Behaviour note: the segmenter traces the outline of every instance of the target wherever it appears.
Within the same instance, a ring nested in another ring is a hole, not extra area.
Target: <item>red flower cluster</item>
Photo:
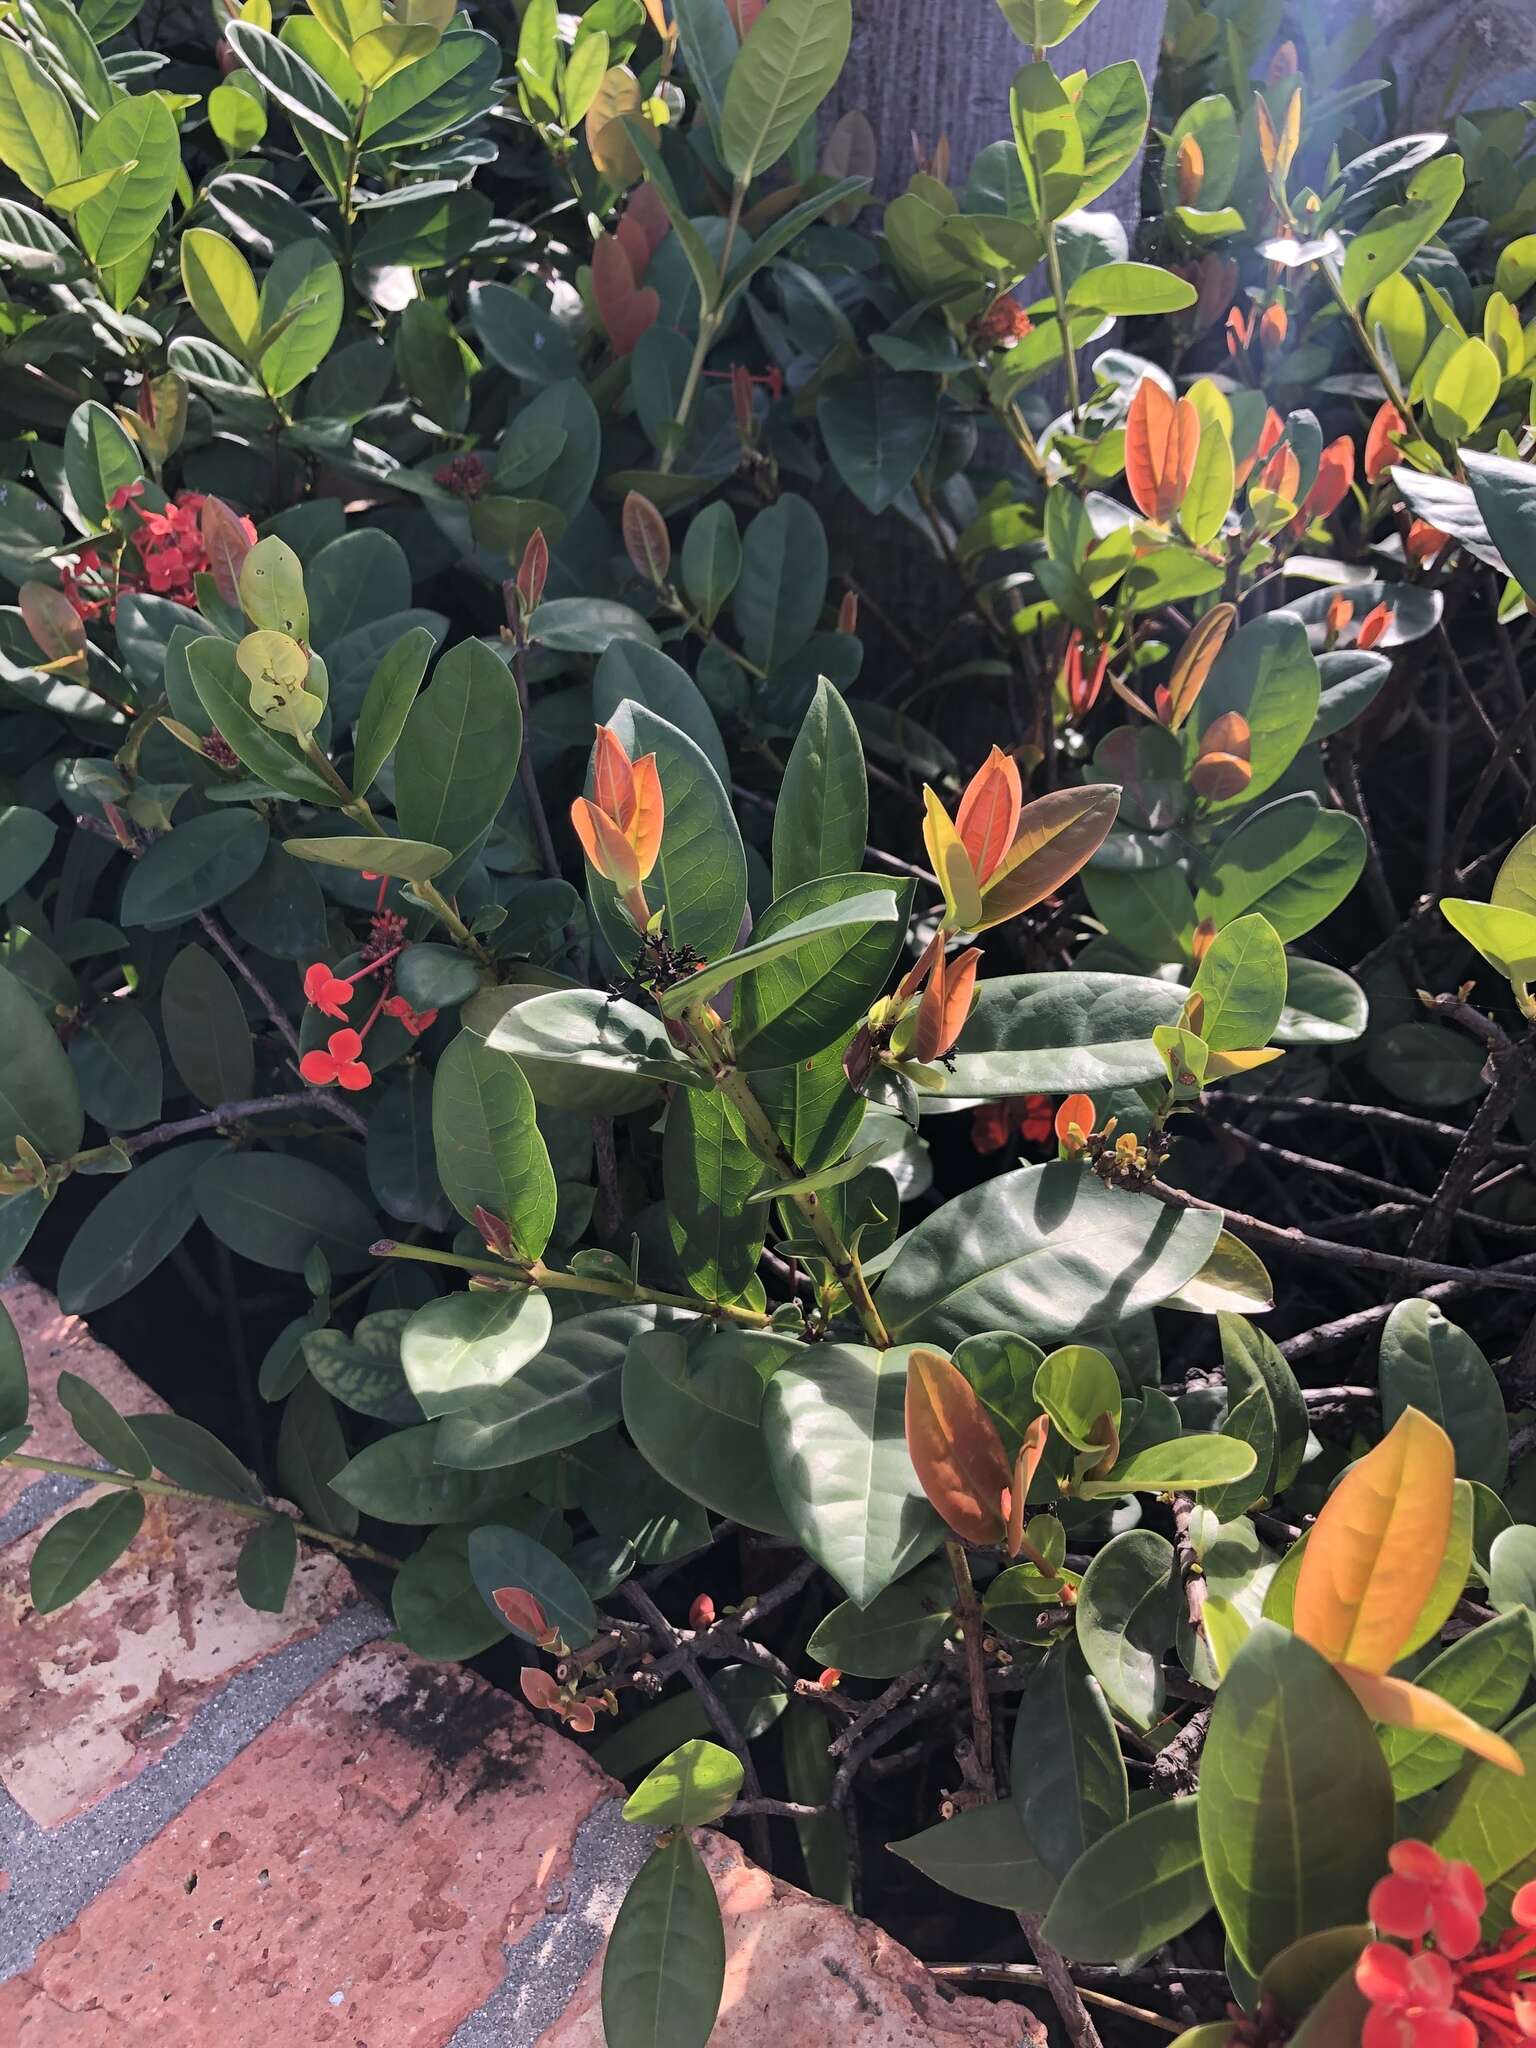
[[[978,1105],[973,1112],[972,1145],[979,1153],[990,1154],[1003,1150],[1015,1135],[1030,1144],[1044,1143],[1054,1135],[1054,1111],[1051,1099],[1043,1095],[1032,1094]]]
[[[147,511],[138,501],[146,485],[140,480],[115,490],[109,502],[112,512],[134,511],[140,524],[130,535],[113,571],[95,544],[79,550],[73,563],[61,565],[60,578],[64,594],[83,620],[114,619],[118,600],[126,593],[149,591],[190,607],[196,604],[195,576],[210,571],[210,558],[200,523],[205,494],[183,491],[160,512]],[[253,545],[256,538],[255,528],[247,518],[239,521]]]
[[[1009,293],[999,295],[979,318],[971,324],[971,338],[979,351],[1008,348],[1033,331],[1033,323],[1021,304]]]
[[[473,501],[483,496],[492,482],[491,473],[479,457],[472,454],[461,454],[439,467],[434,473],[434,482],[453,494],[466,500]]]
[[[370,937],[363,949],[366,963],[349,976],[340,976],[323,960],[308,965],[302,982],[306,1002],[327,1016],[344,1023],[357,983],[375,974],[380,974],[379,992],[361,1032],[349,1027],[330,1035],[326,1050],[312,1050],[300,1060],[300,1075],[314,1086],[337,1084],[352,1091],[368,1087],[373,1073],[361,1056],[366,1038],[381,1014],[398,1022],[413,1039],[421,1036],[437,1020],[436,1008],[417,1012],[404,996],[392,992],[393,977],[389,965],[402,948],[407,925],[404,917],[383,907],[390,879],[365,873],[364,879],[380,881],[376,907],[370,919]]]
[[[1515,1925],[1491,1942],[1481,1940],[1481,1918],[1487,1901],[1483,1884],[1471,1864],[1448,1860],[1426,1843],[1406,1839],[1389,1850],[1390,1873],[1372,1889],[1367,1911],[1378,1932],[1412,1944],[1410,1952],[1381,1939],[1366,1946],[1355,1967],[1355,1981],[1371,2008],[1361,2035],[1362,2048],[1515,2048],[1536,2039],[1536,1983],[1529,1994],[1524,1986],[1536,1971],[1536,1882],[1520,1887],[1510,1906]]]

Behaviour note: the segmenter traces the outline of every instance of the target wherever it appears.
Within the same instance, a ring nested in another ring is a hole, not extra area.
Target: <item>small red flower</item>
[[[972,324],[972,338],[978,350],[1006,349],[1033,332],[1033,322],[1021,304],[1006,292],[995,299],[985,313]]]
[[[1363,1951],[1356,1965],[1356,1984],[1372,2006],[1361,2034],[1362,2048],[1477,2048],[1478,2032],[1472,2020],[1454,2009],[1455,1979],[1448,1961],[1428,1950],[1413,1957],[1387,1944],[1373,1943]]]
[[[367,1088],[372,1080],[371,1070],[359,1056],[363,1048],[362,1037],[349,1027],[330,1035],[327,1050],[313,1050],[302,1057],[299,1068],[302,1077],[312,1085],[323,1086],[336,1083],[346,1090],[355,1091]]]
[[[477,455],[460,454],[434,471],[434,482],[454,495],[472,502],[484,495],[492,480],[491,473]]]
[[[1368,1903],[1369,1916],[1380,1932],[1404,1939],[1417,1939],[1433,1933],[1438,1952],[1455,1960],[1467,1956],[1480,1940],[1480,1921],[1486,1902],[1486,1891],[1471,1864],[1448,1861],[1426,1843],[1407,1839],[1392,1846],[1388,1855],[1390,1874],[1373,1886]]]
[[[689,1626],[697,1631],[708,1627],[716,1620],[716,1609],[712,1597],[706,1593],[701,1593],[695,1597],[690,1607],[689,1616]]]
[[[842,1677],[842,1671],[834,1666],[823,1669],[818,1678],[817,1683],[823,1690],[829,1690],[835,1689],[840,1685]]]
[[[417,1038],[430,1028],[438,1016],[436,1008],[421,1012],[415,1011],[404,997],[395,995],[388,998],[382,1005],[383,1013],[398,1021],[413,1038]]]
[[[328,1016],[345,1022],[346,1008],[355,992],[351,981],[337,977],[327,963],[315,962],[306,969],[303,985],[306,1001]]]

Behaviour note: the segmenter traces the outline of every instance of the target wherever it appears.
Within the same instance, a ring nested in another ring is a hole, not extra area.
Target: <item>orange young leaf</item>
[[[999,1435],[966,1376],[943,1353],[916,1347],[909,1357],[904,1422],[909,1453],[923,1491],[948,1526],[966,1541],[996,1543],[1006,1531],[1000,1500],[1011,1479],[1008,1463]]]
[[[1177,732],[1189,717],[1237,617],[1236,605],[1226,602],[1214,606],[1196,625],[1185,642],[1176,661],[1167,687],[1168,707],[1165,722],[1170,730]]]
[[[1054,1123],[1054,1130],[1059,1142],[1069,1150],[1077,1150],[1093,1131],[1096,1113],[1093,1099],[1085,1093],[1075,1093],[1067,1096],[1058,1107]]]
[[[1192,132],[1183,138],[1176,156],[1176,173],[1177,195],[1180,205],[1193,206],[1198,199],[1204,182],[1205,166],[1204,151]]]
[[[1085,865],[1106,837],[1119,809],[1120,790],[1111,784],[1055,790],[1023,807],[1014,842],[989,878],[980,900],[981,917],[970,926],[979,932],[1029,909],[1060,888]]]
[[[553,1630],[538,1600],[524,1589],[509,1586],[493,1590],[493,1602],[511,1628],[542,1643],[553,1640],[558,1632]]]
[[[1345,1664],[1335,1666],[1370,1718],[1379,1723],[1440,1736],[1521,1777],[1526,1769],[1518,1752],[1499,1735],[1475,1721],[1438,1694],[1389,1675]]]
[[[1187,397],[1174,401],[1155,378],[1145,375],[1137,387],[1128,410],[1126,426],[1126,473],[1130,490],[1139,510],[1149,519],[1165,523],[1177,509],[1188,490],[1200,437],[1200,421],[1197,409]]]
[[[1024,1531],[1028,1514],[1027,1498],[1049,1438],[1050,1424],[1048,1415],[1042,1414],[1032,1420],[1024,1432],[1013,1470],[1010,1493],[1007,1536],[1009,1557],[1018,1557],[1025,1547]],[[1055,1576],[1054,1571],[1047,1570],[1047,1576]]]
[[[1450,1535],[1454,1498],[1455,1456],[1450,1437],[1432,1419],[1410,1406],[1373,1450],[1348,1469],[1324,1505],[1308,1538],[1296,1586],[1293,1620],[1295,1632],[1335,1663],[1352,1665],[1367,1673],[1384,1674],[1400,1655],[1435,1583]]]
[[[972,779],[961,801],[954,824],[978,878],[983,885],[1012,844],[1022,808],[1022,784],[1016,760],[994,745],[986,762]]]
[[[949,925],[962,929],[978,929],[982,913],[982,899],[974,867],[963,843],[942,803],[933,790],[925,785],[924,843],[932,866],[944,892]]]
[[[1400,451],[1391,437],[1406,435],[1408,431],[1407,422],[1389,401],[1378,409],[1367,434],[1364,452],[1364,473],[1367,482],[1374,486],[1385,478],[1393,464],[1399,460]]]

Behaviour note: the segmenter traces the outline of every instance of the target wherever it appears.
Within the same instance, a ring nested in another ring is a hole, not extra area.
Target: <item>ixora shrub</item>
[[[1277,42],[1273,10],[1175,4],[1158,115],[1133,62],[1067,76],[1050,55],[1094,0],[1001,0],[1021,43],[1011,131],[951,185],[946,148],[877,208],[867,121],[815,128],[850,41],[850,0],[533,0],[480,24],[433,0],[221,12],[217,71],[139,48],[132,0],[21,0],[0,29],[0,378],[12,434],[0,447],[0,883],[0,1271],[60,1202],[76,1216],[57,1286],[75,1312],[130,1298],[191,1242],[275,1275],[290,1318],[260,1364],[277,1457],[169,1415],[125,1417],[67,1373],[59,1395],[101,1468],[34,1456],[19,1347],[0,1345],[0,1459],[94,1483],[36,1547],[33,1606],[63,1607],[135,1542],[149,1495],[211,1499],[249,1524],[237,1594],[280,1610],[301,1543],[328,1545],[386,1586],[402,1639],[426,1658],[520,1657],[522,1692],[638,1780],[627,1815],[663,1832],[614,1929],[603,1996],[611,2048],[704,2043],[723,1983],[721,1918],[688,1826],[736,1814],[762,1858],[792,1820],[805,1876],[831,1898],[862,1898],[856,1809],[877,1764],[907,1802],[896,1854],[960,1899],[1011,1913],[1077,2048],[1097,2038],[1072,1967],[1121,1965],[1198,2043],[1513,2044],[1536,2013],[1532,1515],[1495,1370],[1422,1289],[1477,1279],[1441,1255],[1525,1087],[1536,958],[1536,853],[1498,807],[1528,721],[1518,668],[1536,598],[1536,196],[1523,111],[1384,141],[1378,86],[1339,83],[1355,45]],[[1469,1130],[1382,1109],[1457,1149],[1405,1252],[1230,1216],[1202,1190],[1204,1129],[1364,1044],[1372,1081],[1421,1109],[1486,1096]],[[1379,1385],[1307,1392],[1259,1324],[1274,1291],[1254,1242],[1383,1276],[1402,1298],[1329,1328],[1379,1335]],[[1424,673],[1441,691],[1424,900],[1404,924],[1360,800],[1359,757],[1397,729]],[[827,527],[851,507],[954,598],[916,647],[838,574]],[[1388,926],[1366,989],[1301,943],[1349,900],[1366,866]],[[1464,973],[1463,933],[1493,967],[1493,1012],[1410,989],[1396,928]],[[1448,704],[1481,720],[1474,790],[1449,830]],[[959,1109],[994,1153],[1023,1133],[1039,1158],[946,1178]],[[1144,160],[1139,253],[1097,201]],[[1487,1277],[1496,1302],[1533,1284],[1514,1254]],[[656,1599],[684,1571],[697,1589],[684,1627]]]

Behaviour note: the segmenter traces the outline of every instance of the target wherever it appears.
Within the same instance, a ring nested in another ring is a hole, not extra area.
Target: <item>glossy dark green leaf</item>
[[[1162,1660],[1173,1644],[1180,1593],[1175,1574],[1172,1545],[1152,1530],[1128,1528],[1095,1553],[1078,1587],[1075,1635],[1090,1669],[1109,1701],[1136,1726],[1148,1729],[1161,1713],[1164,1697]]]
[[[803,645],[817,626],[826,594],[828,575],[828,548],[822,521],[806,501],[793,493],[784,493],[774,505],[756,514],[744,534],[741,572],[733,594],[733,613],[746,656],[770,671]]]
[[[894,901],[896,916],[836,925],[740,976],[732,1011],[733,1035],[741,1065],[752,1071],[797,1063],[844,1039],[884,989],[901,955],[912,898],[911,886],[903,883],[890,892],[876,886],[875,877],[855,873],[824,876],[795,886],[771,905],[754,927],[753,944],[765,946],[815,917],[831,918],[860,904],[869,908],[890,896]]]
[[[855,1677],[889,1679],[935,1656],[953,1625],[954,1585],[946,1563],[932,1559],[889,1586],[863,1608],[848,1600],[837,1606],[816,1626],[806,1647],[809,1659]]]
[[[268,845],[268,825],[256,811],[228,808],[192,819],[156,840],[133,866],[122,893],[119,916],[125,926],[177,922],[218,902],[223,896],[250,879],[260,865]]]
[[[98,1389],[77,1375],[67,1371],[60,1373],[57,1385],[58,1399],[82,1440],[114,1468],[138,1478],[149,1478],[153,1469],[151,1459],[135,1430]]]
[[[680,1090],[669,1107],[662,1159],[664,1194],[670,1235],[680,1270],[689,1288],[704,1302],[737,1302],[751,1294],[768,1220],[765,1208],[750,1199],[768,1171],[732,1104],[718,1090]]]
[[[1516,1890],[1536,1874],[1536,1708],[1528,1708],[1500,1730],[1526,1765],[1522,1778],[1490,1762],[1469,1756],[1419,1817],[1422,1838],[1428,1840],[1448,1859],[1471,1862],[1488,1891],[1488,1909],[1484,1921],[1485,1933],[1497,1932],[1509,1923],[1509,1904]]]
[[[725,1945],[720,1910],[710,1877],[687,1833],[679,1830],[652,1854],[630,1886],[610,1934],[603,1965],[602,1988],[603,2033],[608,2048],[704,2048],[715,2025],[724,1981]]]
[[[432,1077],[422,1066],[412,1063],[373,1088],[366,1141],[366,1159],[370,1186],[383,1211],[400,1221],[444,1228],[451,1210],[438,1178],[431,1124]]]
[[[609,999],[597,990],[579,989],[536,994],[508,1009],[491,1030],[486,1042],[493,1051],[514,1056],[540,1102],[593,1114],[619,1114],[657,1099],[661,1085],[706,1086],[709,1077],[681,1057],[655,1016],[620,998]]]
[[[1042,1931],[1046,1939],[1074,1962],[1111,1962],[1147,1953],[1187,1930],[1211,1908],[1211,1895],[1204,1871],[1195,1799],[1180,1799],[1146,1808],[1092,1845],[1061,1883]]]
[[[1478,1345],[1431,1301],[1411,1300],[1396,1305],[1382,1332],[1379,1372],[1383,1428],[1388,1429],[1409,1405],[1432,1417],[1447,1431],[1456,1449],[1456,1474],[1501,1492],[1508,1472],[1509,1426],[1498,1381]]]
[[[774,1484],[761,1420],[768,1375],[792,1351],[771,1338],[724,1330],[691,1349],[680,1334],[667,1329],[636,1330],[622,1359],[622,1405],[628,1432],[650,1465],[680,1491],[747,1527],[787,1536],[791,1526]],[[567,1323],[556,1334],[556,1346],[574,1325]],[[604,1314],[636,1316],[633,1310]],[[600,1316],[579,1319],[595,1325]]]
[[[85,1111],[111,1131],[132,1131],[155,1121],[160,1115],[163,1092],[163,1061],[153,1029],[136,1003],[116,1000],[98,1008],[84,1018],[69,1044],[69,1057]]]
[[[1275,1458],[1265,1491],[1272,1498],[1286,1489],[1300,1471],[1310,1431],[1305,1401],[1295,1376],[1279,1349],[1266,1334],[1240,1315],[1225,1313],[1217,1317],[1230,1406],[1234,1406],[1258,1389],[1266,1393],[1275,1416]]]
[[[781,1502],[801,1544],[857,1603],[864,1605],[940,1543],[943,1528],[920,1489],[906,1445],[904,1423],[907,1352],[900,1345],[882,1353],[856,1344],[821,1345],[780,1366],[769,1383],[762,1419],[770,1465]]]
[[[1522,1610],[1502,1614],[1456,1640],[1417,1672],[1414,1683],[1440,1696],[1482,1726],[1497,1729],[1518,1703],[1531,1676],[1533,1649],[1530,1615]],[[1384,1727],[1377,1731],[1391,1771],[1395,1796],[1400,1803],[1437,1787],[1455,1774],[1466,1761],[1466,1750],[1447,1739],[1421,1730]]]
[[[505,1638],[508,1632],[498,1616],[488,1609],[469,1569],[467,1549],[469,1530],[455,1525],[431,1529],[424,1543],[405,1561],[392,1586],[392,1613],[403,1640],[415,1655],[432,1661],[457,1662],[476,1655]]]
[[[358,1508],[333,1489],[332,1483],[349,1460],[346,1440],[332,1399],[316,1381],[305,1375],[286,1400],[280,1425],[277,1454],[277,1475],[280,1489],[300,1506],[308,1521],[348,1538],[356,1533],[359,1520]],[[412,1438],[430,1432],[412,1431]]]
[[[29,1392],[25,1356],[14,1323],[4,1302],[0,1299],[0,1429],[8,1433],[25,1423],[29,1410]]]
[[[236,1585],[245,1604],[259,1612],[283,1613],[298,1557],[298,1538],[293,1520],[283,1514],[276,1514],[269,1520],[258,1524],[242,1545],[236,1568]]]
[[[432,1124],[438,1174],[448,1198],[466,1221],[472,1221],[477,1205],[508,1224],[520,1255],[531,1260],[541,1255],[554,1228],[556,1200],[555,1176],[537,1123],[532,1091],[515,1059],[488,1047],[464,1030],[439,1059],[433,1086]]]
[[[1278,781],[1310,733],[1317,714],[1321,685],[1317,661],[1309,646],[1305,626],[1282,610],[1249,621],[1226,641],[1199,696],[1194,723],[1202,736],[1219,716],[1235,711],[1250,726],[1252,779],[1238,795],[1217,801],[1213,806],[1218,813],[1247,805]]]
[[[246,1259],[284,1271],[302,1272],[310,1249],[318,1244],[336,1272],[351,1272],[366,1263],[368,1247],[378,1234],[374,1217],[343,1180],[308,1160],[265,1152],[226,1152],[202,1166],[193,1189],[200,1216],[217,1237]]]
[[[227,971],[203,945],[193,943],[180,950],[167,969],[161,992],[161,1012],[168,1050],[183,1081],[197,1099],[210,1107],[248,1097],[253,1086],[254,1056],[252,1037],[241,999]]]
[[[1176,985],[1149,977],[1079,971],[1009,976],[980,982],[976,1004],[956,1046],[954,1071],[945,1090],[957,1097],[1000,1098],[1011,1094],[1097,1092],[1159,1080],[1165,1071],[1152,1039],[1153,1029],[1176,1020],[1187,992]]]
[[[791,750],[774,814],[773,871],[775,897],[781,898],[800,885],[827,876],[852,874],[861,867],[868,827],[868,788],[863,749],[856,724],[838,690],[821,678]]]
[[[498,1608],[494,1595],[507,1588],[531,1596],[538,1603],[548,1627],[556,1628],[573,1650],[588,1644],[596,1630],[596,1614],[585,1588],[567,1566],[545,1546],[515,1527],[490,1524],[474,1528],[467,1545],[470,1569],[483,1598],[493,1611],[501,1612],[509,1627],[524,1640],[537,1643],[544,1632],[529,1629],[522,1614]]]
[[[71,1602],[111,1568],[136,1537],[144,1519],[144,1499],[137,1491],[115,1489],[84,1507],[71,1510],[44,1532],[32,1555],[28,1590],[34,1611],[40,1615],[52,1613]]]
[[[1536,473],[1529,462],[1505,455],[1466,449],[1459,456],[1489,535],[1511,573],[1528,593],[1536,586]]]
[[[817,401],[817,422],[838,476],[869,513],[885,513],[911,483],[931,444],[938,417],[939,381],[925,375],[900,373],[877,361],[823,386]]]
[[[258,1503],[263,1499],[262,1489],[252,1474],[215,1435],[190,1419],[173,1414],[153,1413],[127,1418],[158,1470],[175,1484],[222,1498]]]
[[[217,1139],[195,1139],[148,1158],[110,1186],[83,1221],[66,1248],[56,1284],[61,1306],[70,1314],[83,1314],[117,1300],[155,1270],[181,1241],[198,1217],[194,1180],[203,1166],[227,1148]]]
[[[879,1302],[889,1332],[897,1342],[934,1341],[951,1348],[965,1336],[1002,1328],[1043,1341],[1152,1307],[1178,1290],[1205,1263],[1220,1229],[1219,1215],[1171,1209],[1153,1199],[1106,1189],[1072,1162],[1056,1162],[1006,1173],[959,1196],[919,1224],[902,1242],[879,1288]]]
[[[0,1044],[5,1050],[0,1065],[0,1160],[13,1160],[17,1136],[23,1136],[49,1159],[65,1158],[79,1149],[84,1127],[84,1116],[76,1080],[66,1054],[49,1022],[33,1001],[23,981],[8,969],[0,966]]]
[[[692,678],[666,653],[634,640],[613,641],[597,664],[593,679],[593,714],[598,723],[610,723],[620,704],[627,699],[641,705],[686,734],[701,749],[725,788],[731,781],[728,758],[713,711]]]
[[[850,0],[775,0],[772,8],[760,16],[745,40],[724,87],[719,124],[719,146],[725,166],[744,187],[783,155],[833,86],[848,53],[852,21]],[[610,2048],[626,2048],[615,2041]]]
[[[1056,1880],[1029,1842],[1015,1805],[1006,1800],[961,1810],[952,1818],[906,1839],[887,1844],[891,1850],[957,1896],[1012,1912],[1041,1913],[1048,1909],[1056,1892]]]
[[[1274,1623],[1261,1621],[1254,1627],[1226,1672],[1215,1701],[1200,1768],[1199,1824],[1207,1876],[1223,1923],[1241,1961],[1255,1972],[1301,1935],[1363,1918],[1367,1894],[1382,1871],[1394,1832],[1391,1779],[1375,1732],[1347,1685],[1315,1650]]]
[[[1056,1878],[1064,1877],[1088,1848],[1128,1819],[1127,1777],[1109,1708],[1075,1640],[1069,1639],[1053,1647],[1032,1672],[1020,1702],[1012,1753],[1013,1800],[1025,1834],[1041,1861]]]
[[[55,839],[56,827],[44,813],[18,805],[0,806],[0,902],[6,902],[22,890],[47,858]]]
[[[356,1508],[386,1522],[431,1524],[474,1521],[488,1514],[509,1496],[509,1483],[499,1474],[474,1474],[451,1471],[439,1465],[435,1456],[436,1424],[398,1431],[367,1446],[332,1476],[334,1491]]]
[[[402,836],[459,854],[477,842],[495,818],[513,783],[522,746],[522,720],[516,684],[506,663],[478,640],[462,642],[440,659],[429,686],[416,697],[406,715],[395,754],[395,808]]]
[[[1367,846],[1360,824],[1346,813],[1321,809],[1311,795],[1303,793],[1281,798],[1245,819],[1226,841],[1195,901],[1196,916],[1211,919],[1220,929],[1248,911],[1262,914],[1285,943],[1298,939],[1335,910],[1352,889],[1364,867]]]
[[[446,33],[434,49],[385,81],[371,96],[362,128],[370,151],[399,148],[406,145],[427,142],[481,115],[493,104],[502,60],[501,46],[487,35],[457,26]]]

